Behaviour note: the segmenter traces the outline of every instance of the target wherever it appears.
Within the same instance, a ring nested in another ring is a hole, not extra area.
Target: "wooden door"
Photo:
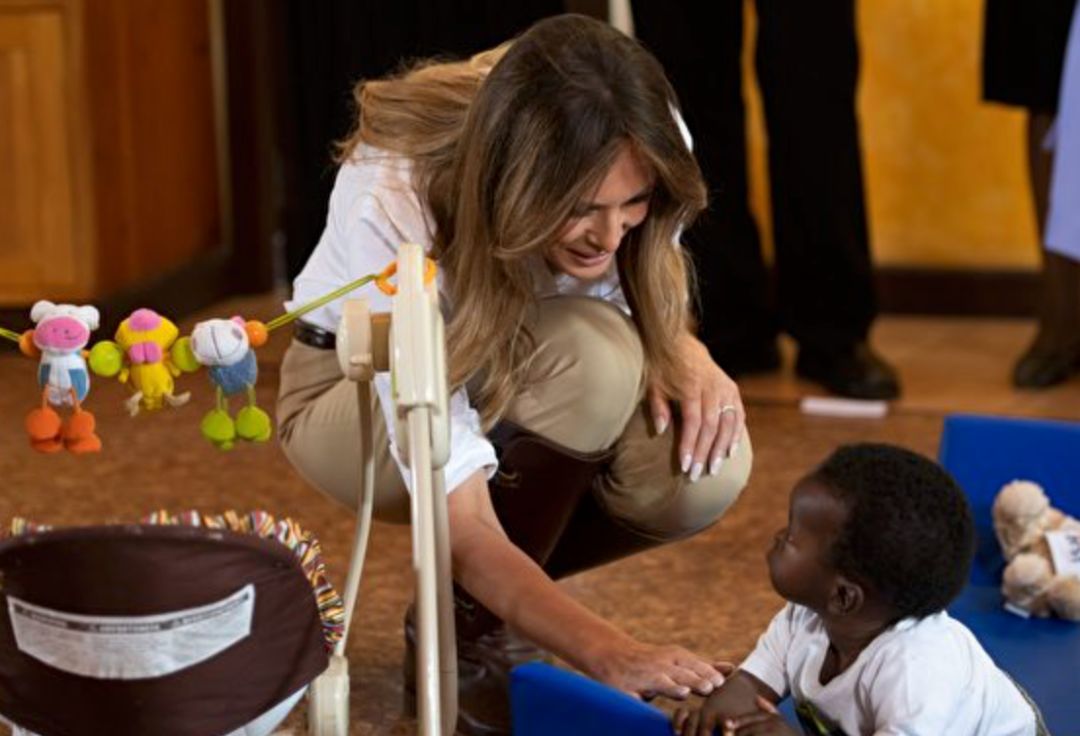
[[[94,276],[90,247],[85,247],[87,208],[77,202],[78,156],[73,153],[66,123],[73,115],[69,61],[65,44],[65,9],[54,3],[0,3],[0,294],[6,303],[27,302],[45,295],[57,298],[77,297],[85,293]]]

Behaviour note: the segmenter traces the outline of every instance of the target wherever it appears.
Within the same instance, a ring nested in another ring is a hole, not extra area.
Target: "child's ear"
[[[863,607],[865,600],[865,594],[861,585],[842,575],[837,575],[828,600],[829,613],[840,616],[856,614]]]

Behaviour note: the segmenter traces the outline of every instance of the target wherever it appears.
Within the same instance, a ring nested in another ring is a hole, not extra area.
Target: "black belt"
[[[296,340],[309,346],[319,349],[333,350],[336,346],[336,337],[334,333],[298,319],[294,324],[294,328],[293,335]]]

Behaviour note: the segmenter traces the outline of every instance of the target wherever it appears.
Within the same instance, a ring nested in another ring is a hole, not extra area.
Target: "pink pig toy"
[[[32,448],[41,452],[52,453],[65,448],[76,454],[100,451],[102,442],[95,432],[95,417],[80,405],[89,391],[89,375],[83,349],[89,341],[91,332],[99,327],[99,311],[91,306],[56,305],[48,301],[39,301],[33,305],[30,316],[36,326],[31,335],[32,343],[40,352],[38,383],[42,390],[41,406],[28,413],[25,424]],[[65,422],[53,407],[71,406],[73,411]]]

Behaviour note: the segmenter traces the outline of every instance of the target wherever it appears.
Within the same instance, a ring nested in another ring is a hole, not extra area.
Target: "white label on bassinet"
[[[1080,577],[1080,532],[1073,530],[1046,531],[1046,537],[1053,560],[1055,572],[1059,575],[1074,575]]]
[[[70,673],[101,679],[138,679],[165,676],[202,662],[232,646],[250,635],[256,589],[250,584],[223,600],[199,607],[169,613],[135,617],[89,616],[48,609],[8,596],[8,609],[17,646],[19,650],[51,666]]]

